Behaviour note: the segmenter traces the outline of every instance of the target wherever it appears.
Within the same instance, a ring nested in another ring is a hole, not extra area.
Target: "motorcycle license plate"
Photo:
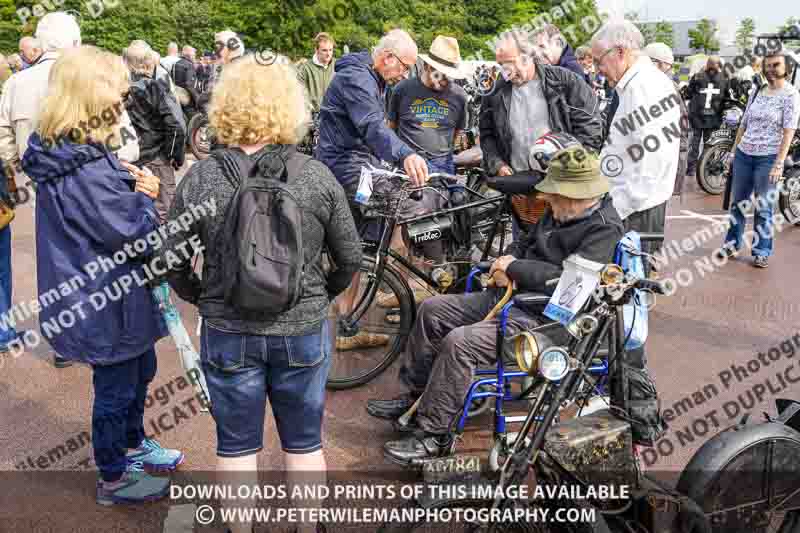
[[[711,140],[722,139],[733,139],[734,135],[734,130],[727,129],[723,130],[718,130],[712,133]]]

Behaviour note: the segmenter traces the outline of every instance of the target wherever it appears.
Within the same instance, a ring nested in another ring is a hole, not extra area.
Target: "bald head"
[[[196,57],[196,49],[190,46],[186,45],[185,45],[182,50],[182,57],[189,60],[194,62]]]
[[[374,70],[388,83],[395,83],[408,77],[411,69],[415,64],[417,60],[418,48],[412,37],[406,31],[399,29],[390,31],[379,41],[372,54]]]
[[[178,56],[179,49],[178,48],[178,44],[174,42],[170,42],[167,46],[167,56]]]
[[[43,52],[42,46],[40,41],[34,37],[30,36],[25,36],[19,42],[19,53],[27,63],[32,64],[36,62],[39,59]]]

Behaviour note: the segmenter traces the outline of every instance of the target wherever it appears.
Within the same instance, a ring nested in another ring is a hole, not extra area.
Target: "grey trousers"
[[[444,295],[428,299],[422,303],[408,341],[406,355],[400,371],[400,380],[414,393],[423,393],[417,413],[417,419],[421,428],[427,432],[441,434],[448,432],[451,423],[461,410],[476,369],[480,367],[490,367],[496,364],[496,338],[499,319],[481,322],[501,297],[499,291],[490,290],[461,295]],[[512,308],[507,325],[506,335],[511,336],[525,329],[539,325],[544,319],[527,315],[520,310]]]
[[[145,165],[154,175],[160,178],[159,194],[154,203],[162,225],[166,220],[167,214],[174,200],[176,189],[176,182],[174,170],[170,163],[161,158],[159,158]]]

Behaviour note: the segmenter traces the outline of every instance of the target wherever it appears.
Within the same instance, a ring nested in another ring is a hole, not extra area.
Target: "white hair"
[[[225,30],[215,34],[215,41],[224,43],[226,47],[227,47],[232,38],[238,45],[238,48],[235,50],[231,50],[231,57],[238,57],[244,55],[246,50],[243,42],[239,36],[235,32],[231,30]]]
[[[73,16],[65,12],[59,11],[46,14],[38,23],[35,36],[39,40],[44,51],[56,51],[68,48],[77,47],[81,45],[81,34],[79,25]]]
[[[179,50],[178,44],[175,42],[169,42],[167,46],[167,53],[169,54],[171,50],[174,50],[177,54]]]
[[[21,47],[25,44],[29,44],[32,48],[37,49],[41,49],[41,44],[40,40],[32,36],[26,36],[21,38],[19,42],[19,46]]]
[[[631,22],[626,20],[618,21],[608,22],[601,27],[594,35],[591,40],[592,47],[596,45],[604,49],[608,49],[617,47],[628,50],[635,51],[640,51],[644,45],[644,39],[639,29]]]
[[[157,61],[156,56],[147,42],[140,40],[134,40],[126,50],[124,55],[127,66],[132,73],[151,76],[153,75],[155,65]]]
[[[405,51],[412,51],[415,56],[418,51],[417,45],[406,31],[399,29],[395,29],[390,31],[380,39],[373,51],[373,57],[385,50],[401,53]]]

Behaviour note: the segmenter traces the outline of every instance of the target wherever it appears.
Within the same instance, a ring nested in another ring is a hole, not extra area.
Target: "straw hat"
[[[419,54],[421,59],[436,70],[453,79],[465,79],[467,76],[459,70],[461,61],[460,51],[458,43],[455,38],[440,35],[435,38],[430,47],[429,54]]]

